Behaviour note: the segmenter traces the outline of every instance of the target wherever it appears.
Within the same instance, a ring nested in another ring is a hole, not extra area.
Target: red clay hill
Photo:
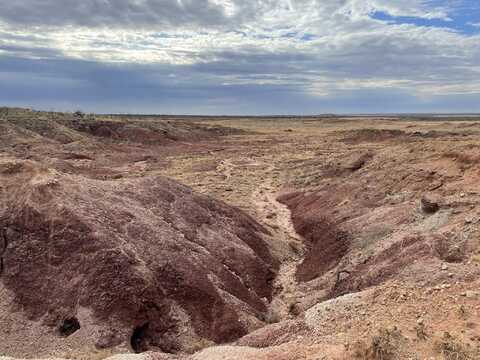
[[[268,304],[272,297],[272,284],[278,265],[269,252],[265,240],[270,234],[252,218],[238,209],[206,196],[196,194],[190,188],[160,176],[136,177],[100,180],[74,172],[64,172],[50,156],[60,152],[53,147],[65,146],[52,135],[52,129],[74,138],[82,136],[81,132],[66,129],[58,122],[52,122],[42,134],[10,122],[3,122],[2,139],[10,139],[11,145],[0,158],[0,282],[12,297],[12,312],[19,311],[30,323],[41,322],[52,336],[68,337],[81,329],[88,332],[98,349],[125,344],[137,352],[153,349],[169,352],[187,350],[199,342],[221,343],[234,340],[259,327],[265,319]],[[107,122],[102,126],[116,133],[127,124],[114,125]],[[85,139],[95,144],[93,137],[105,135],[95,132]],[[19,148],[28,150],[29,156],[18,156]],[[35,155],[36,141],[43,146]],[[43,153],[44,161],[39,160],[38,153]],[[204,128],[200,134],[209,133]]]

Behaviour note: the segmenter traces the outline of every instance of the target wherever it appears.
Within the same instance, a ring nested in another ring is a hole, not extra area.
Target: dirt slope
[[[129,340],[136,327],[138,335],[137,348],[153,346],[173,353],[183,348],[188,339],[174,339],[189,329],[199,337],[218,342],[230,341],[243,335],[262,320],[272,291],[271,283],[277,265],[262,238],[268,233],[251,218],[238,210],[204,196],[196,195],[189,189],[165,178],[155,177],[119,182],[98,181],[59,173],[30,162],[4,161],[1,166],[3,208],[0,215],[2,232],[1,272],[3,285],[14,294],[14,300],[32,320],[40,320],[60,332],[67,331],[80,308],[89,308],[108,333],[98,337],[97,343],[105,346]],[[189,320],[179,328],[182,311],[188,315]]]
[[[279,198],[292,209],[295,229],[306,238],[308,250],[304,260],[297,270],[297,279],[303,282],[323,278],[336,283],[329,296],[336,296],[346,293],[359,291],[393,278],[427,279],[432,282],[441,280],[441,274],[431,273],[429,266],[424,267],[425,277],[411,270],[420,264],[435,263],[439,269],[442,263],[464,263],[478,246],[476,231],[478,192],[470,185],[473,179],[479,179],[478,152],[472,148],[467,138],[463,149],[452,152],[447,143],[455,141],[455,135],[436,133],[435,140],[409,136],[400,131],[391,131],[388,138],[380,136],[378,131],[359,130],[340,134],[342,139],[358,142],[364,148],[360,151],[354,147],[328,158],[323,157],[303,167],[303,172],[315,173],[319,183],[303,191],[288,194]],[[384,141],[392,141],[383,148],[375,148],[378,141]],[[466,272],[476,272],[476,266],[464,264]],[[410,143],[404,144],[405,138],[409,139]]]
[[[187,123],[149,122],[134,134],[149,132],[166,135],[158,128],[177,135],[169,144],[156,137],[107,136],[106,132],[123,134],[134,125],[128,120],[97,121],[64,117],[58,114],[24,113],[18,109],[1,121],[2,152],[0,156],[0,253],[1,331],[0,353],[12,355],[63,355],[69,346],[82,352],[115,347],[137,352],[152,349],[168,352],[191,351],[206,344],[232,341],[261,326],[266,317],[278,263],[271,255],[266,240],[271,234],[243,211],[206,196],[196,194],[187,187],[159,175],[137,176],[139,166],[147,167],[150,160],[135,161],[144,153],[160,154],[189,140],[224,135],[220,128]],[[140,154],[133,151],[130,141],[139,141]],[[67,150],[74,140],[80,151],[71,152]],[[151,161],[152,168],[161,167],[163,163]]]

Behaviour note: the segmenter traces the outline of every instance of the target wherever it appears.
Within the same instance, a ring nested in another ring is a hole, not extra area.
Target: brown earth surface
[[[442,120],[405,118],[250,118],[80,117],[69,114],[8,111],[0,115],[1,215],[3,232],[0,319],[0,355],[32,358],[137,359],[480,359],[480,281],[479,207],[480,195],[480,127],[475,119]],[[127,355],[135,349],[146,353]]]

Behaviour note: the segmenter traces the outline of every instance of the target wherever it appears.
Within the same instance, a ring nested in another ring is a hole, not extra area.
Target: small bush
[[[85,113],[81,112],[83,111],[78,110],[76,111],[75,111],[73,115],[77,118],[82,118],[82,120],[85,116]]]
[[[445,360],[469,360],[478,359],[479,351],[474,352],[467,348],[450,334],[446,331],[442,339],[436,342],[435,347],[436,351],[442,355]]]
[[[428,337],[425,326],[424,324],[419,324],[417,325],[416,325],[414,329],[415,329],[417,337],[417,339],[422,341],[426,341]]]
[[[391,329],[381,329],[378,334],[371,339],[370,343],[358,342],[354,345],[353,354],[354,358],[364,360],[393,360],[399,358],[398,353],[402,337],[401,332],[396,328]]]

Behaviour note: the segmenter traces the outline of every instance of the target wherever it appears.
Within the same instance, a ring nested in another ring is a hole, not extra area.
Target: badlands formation
[[[114,360],[319,359],[480,359],[480,233],[480,123],[470,118],[359,118],[325,117],[293,118],[217,118],[149,116],[101,116],[1,108],[0,121],[0,359],[109,359]]]

